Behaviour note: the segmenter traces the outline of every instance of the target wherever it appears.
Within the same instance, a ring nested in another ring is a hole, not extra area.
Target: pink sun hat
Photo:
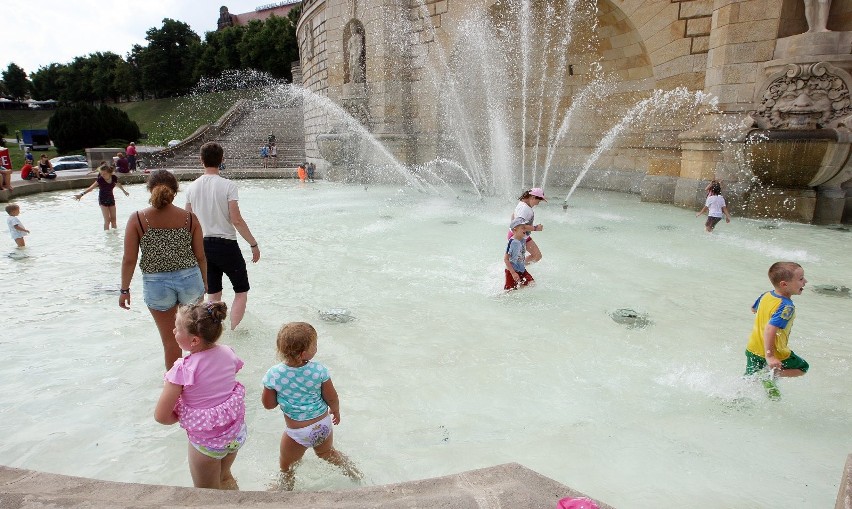
[[[559,500],[556,509],[600,509],[596,502],[586,497],[578,498],[569,498],[571,497]]]
[[[547,201],[547,200],[544,195],[542,188],[540,188],[536,187],[529,190],[529,194],[532,196],[542,199],[543,201]]]

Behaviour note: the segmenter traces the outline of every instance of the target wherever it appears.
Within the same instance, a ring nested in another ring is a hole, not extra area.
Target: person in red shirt
[[[30,163],[26,163],[21,169],[21,178],[24,180],[29,180],[36,179],[41,180],[41,178],[38,171],[34,169]]]
[[[136,164],[137,156],[137,150],[134,142],[130,142],[125,152],[127,157],[130,172],[131,171],[135,171],[137,166]]]

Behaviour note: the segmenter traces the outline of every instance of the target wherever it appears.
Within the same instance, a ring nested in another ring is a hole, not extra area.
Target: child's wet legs
[[[316,455],[320,458],[342,469],[345,475],[356,481],[363,479],[363,475],[349,458],[344,454],[337,450],[333,446],[333,432],[327,440],[320,445],[314,448]]]
[[[100,207],[104,221],[104,225],[103,230],[109,230],[111,225],[113,221],[110,214],[109,207],[103,206]]]
[[[195,488],[206,488],[219,489],[221,485],[221,468],[223,460],[215,459],[203,454],[194,448],[191,442],[188,446],[189,467]],[[228,456],[236,456],[234,454]]]
[[[226,457],[221,460],[220,483],[220,489],[227,490],[238,490],[239,488],[236,480],[231,473],[231,467],[235,460],[237,455],[237,452],[226,455]]]
[[[285,433],[282,436],[280,447],[280,468],[282,476],[282,488],[288,491],[292,491],[295,483],[295,469],[296,465],[302,458],[307,448],[297,443]]]
[[[541,260],[542,256],[541,252],[534,240],[529,240],[526,245],[527,256],[525,262],[529,264],[537,262]]]
[[[116,206],[112,206],[108,207],[109,217],[110,222],[111,226],[113,229],[117,229],[117,217]]]

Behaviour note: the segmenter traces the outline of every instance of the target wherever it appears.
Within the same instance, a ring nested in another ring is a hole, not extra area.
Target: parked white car
[[[168,148],[171,148],[181,143],[181,140],[172,140],[167,143]]]

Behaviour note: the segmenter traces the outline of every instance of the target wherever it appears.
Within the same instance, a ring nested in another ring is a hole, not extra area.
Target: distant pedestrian
[[[128,162],[129,170],[131,171],[135,171],[137,167],[137,150],[134,142],[130,142],[130,143],[126,149],[126,154]]]
[[[263,145],[260,149],[260,156],[262,160],[262,168],[267,168],[268,166],[269,152],[269,147],[265,145]]]
[[[315,168],[316,168],[314,163],[313,162],[309,162],[306,169],[307,173],[307,178],[309,182],[314,182]]]
[[[271,167],[274,168],[277,166],[277,147],[273,142],[270,146],[269,150],[269,154],[271,159]]]

